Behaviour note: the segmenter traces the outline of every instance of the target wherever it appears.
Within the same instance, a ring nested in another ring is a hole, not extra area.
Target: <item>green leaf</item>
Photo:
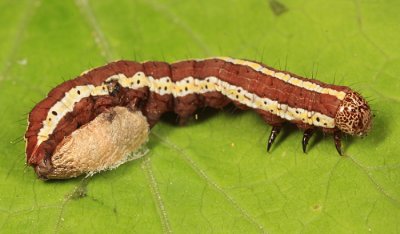
[[[0,2],[0,126],[0,233],[66,233],[123,232],[156,233],[162,232],[191,233],[213,232],[256,233],[260,232],[277,233],[307,232],[312,233],[394,233],[400,231],[400,148],[399,144],[400,84],[398,77],[400,70],[399,1],[276,0],[222,1],[203,0],[199,1],[157,0],[86,1],[4,0]],[[20,140],[26,128],[26,116],[34,105],[43,98],[51,88],[65,80],[76,76],[85,70],[118,59],[171,61],[199,57],[222,55],[261,61],[271,66],[327,82],[350,86],[370,99],[375,114],[373,130],[363,139],[348,137],[345,142],[345,158],[337,155],[331,137],[320,134],[312,139],[307,154],[302,153],[300,140],[303,134],[293,128],[286,128],[270,152],[266,152],[265,146],[270,128],[253,111],[239,111],[228,108],[221,111],[200,111],[197,119],[182,127],[167,118],[153,128],[149,145],[150,153],[142,159],[130,162],[112,171],[101,173],[87,179],[80,178],[64,181],[43,182],[37,179],[32,169],[25,166],[24,145]]]

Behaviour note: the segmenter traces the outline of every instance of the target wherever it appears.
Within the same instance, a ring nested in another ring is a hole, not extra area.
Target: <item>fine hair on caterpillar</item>
[[[303,131],[302,145],[304,153],[310,138],[317,129],[321,129],[324,133],[333,134],[334,143],[338,153],[342,156],[341,141],[342,134],[363,136],[370,130],[372,123],[372,113],[367,102],[360,94],[345,86],[327,84],[314,79],[309,79],[284,71],[277,70],[257,62],[226,57],[214,57],[203,59],[179,61],[171,64],[164,62],[147,62],[117,61],[85,72],[73,80],[66,81],[50,91],[46,98],[37,104],[29,114],[27,131],[25,135],[27,163],[34,167],[40,178],[70,178],[93,170],[97,171],[116,166],[112,163],[102,164],[100,169],[77,169],[72,173],[68,173],[62,160],[58,160],[55,166],[55,155],[60,158],[73,151],[68,149],[60,153],[66,138],[70,139],[69,145],[74,141],[75,132],[79,130],[85,136],[85,129],[91,129],[93,122],[97,123],[96,128],[109,128],[115,124],[124,124],[129,127],[129,122],[124,122],[120,117],[144,115],[134,124],[142,123],[151,129],[165,112],[173,112],[179,116],[179,123],[184,124],[199,108],[208,107],[219,109],[231,103],[240,109],[251,109],[257,112],[267,124],[273,126],[267,144],[268,152],[285,122],[290,122]],[[127,109],[122,112],[119,108],[115,116],[106,115],[111,111],[115,111],[117,107]],[[140,143],[126,149],[133,151],[138,150]],[[127,145],[126,138],[135,141],[127,136],[117,139]],[[145,137],[138,133],[134,133],[144,139],[137,142],[145,142]],[[60,168],[64,168],[55,175],[53,172]],[[80,150],[70,146],[75,149],[74,154],[78,154]],[[119,141],[113,142],[109,144],[119,144]],[[115,152],[121,151],[117,146]],[[80,140],[86,141],[85,137]]]

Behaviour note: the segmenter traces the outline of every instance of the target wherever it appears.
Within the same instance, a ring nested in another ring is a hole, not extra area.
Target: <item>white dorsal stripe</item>
[[[293,121],[293,120],[320,127],[331,128],[335,128],[335,123],[333,118],[318,112],[310,111],[300,108],[292,107],[274,100],[251,93],[241,87],[233,85],[221,80],[217,77],[211,76],[200,80],[192,77],[187,77],[177,82],[172,82],[171,77],[163,77],[157,80],[151,76],[147,76],[142,72],[137,72],[133,77],[127,77],[123,74],[117,74],[107,78],[105,82],[113,80],[118,82],[123,87],[133,89],[145,87],[149,87],[150,91],[162,95],[171,94],[175,97],[182,97],[191,94],[203,94],[208,92],[217,91],[231,99],[252,108],[260,109],[274,114],[286,120]],[[38,134],[37,146],[46,141],[56,128],[60,120],[68,113],[73,111],[74,106],[84,98],[91,96],[95,96],[110,95],[106,82],[98,86],[88,85],[78,86],[73,88],[66,92],[64,97],[55,104],[49,111]]]
[[[217,59],[237,65],[242,65],[247,66],[257,71],[262,73],[273,77],[298,87],[306,89],[310,91],[314,91],[323,94],[328,94],[334,96],[340,100],[343,100],[346,95],[346,93],[342,91],[338,91],[333,89],[321,87],[321,86],[310,81],[304,81],[295,77],[293,77],[286,73],[282,72],[276,72],[261,65],[257,63],[245,60],[231,58],[229,57],[210,57],[212,58],[198,59],[195,61],[202,61],[210,59]]]

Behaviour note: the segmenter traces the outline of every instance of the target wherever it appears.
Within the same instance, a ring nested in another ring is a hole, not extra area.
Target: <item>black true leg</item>
[[[334,137],[335,148],[336,147],[338,153],[342,156],[343,156],[341,146],[341,132],[339,131],[335,131],[334,134],[333,138]]]
[[[313,128],[309,128],[304,131],[302,142],[303,152],[306,153],[306,150],[308,143],[314,132],[314,129]]]
[[[272,131],[271,129],[271,134],[270,134],[267,146],[267,151],[269,152],[270,149],[272,144],[279,133],[281,129],[281,126],[273,126]]]

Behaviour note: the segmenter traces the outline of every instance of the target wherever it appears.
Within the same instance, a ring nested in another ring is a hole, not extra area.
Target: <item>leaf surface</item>
[[[399,1],[319,1],[269,0],[229,1],[127,0],[77,1],[3,0],[0,4],[0,70],[0,138],[0,231],[4,233],[17,232],[47,233],[122,232],[157,233],[161,232],[192,233],[214,232],[219,233],[290,233],[297,232],[320,233],[364,233],[368,232],[391,233],[400,231],[400,152],[399,140],[400,90]],[[25,166],[24,144],[19,140],[26,128],[26,116],[34,105],[43,98],[52,87],[89,69],[117,59],[174,61],[182,59],[207,57],[221,55],[254,60],[307,77],[315,77],[325,82],[347,85],[359,91],[370,100],[375,114],[373,130],[363,139],[349,137],[345,141],[345,157],[338,157],[330,136],[318,135],[311,140],[307,154],[303,154],[301,148],[301,132],[289,127],[281,133],[271,152],[267,154],[265,146],[270,129],[254,112],[227,108],[221,111],[199,111],[198,118],[191,121],[187,126],[179,127],[172,118],[166,118],[153,129],[148,147],[151,152],[143,158],[128,163],[115,170],[102,173],[85,180],[81,178],[64,181],[43,182],[37,179],[32,169]]]

